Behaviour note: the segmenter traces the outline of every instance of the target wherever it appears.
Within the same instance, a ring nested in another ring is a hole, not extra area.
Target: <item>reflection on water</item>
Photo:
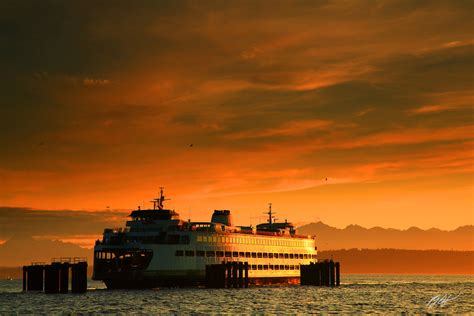
[[[85,294],[63,294],[47,295],[40,293],[21,293],[21,280],[7,281],[0,281],[0,314],[25,313],[43,314],[80,312],[85,313],[222,313],[314,313],[321,312],[372,313],[400,312],[421,313],[470,313],[474,312],[473,294],[474,276],[388,276],[366,275],[343,275],[342,285],[338,288],[287,286],[256,287],[247,289],[162,288],[158,289],[133,291],[127,290],[106,290],[101,282],[89,281],[90,290]],[[450,295],[457,298],[443,305],[439,304],[432,307],[426,306],[435,295]]]

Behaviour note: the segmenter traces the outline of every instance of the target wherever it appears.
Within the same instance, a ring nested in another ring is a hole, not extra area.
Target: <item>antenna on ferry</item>
[[[160,187],[160,198],[156,199],[155,199],[158,203],[158,208],[159,210],[163,210],[163,203],[165,200],[169,200],[171,199],[166,199],[163,193],[163,191],[164,187]]]
[[[270,225],[272,225],[275,219],[276,221],[276,218],[272,215],[276,213],[272,212],[272,203],[268,203],[269,207],[269,211],[267,213],[269,216],[268,220],[267,220]]]

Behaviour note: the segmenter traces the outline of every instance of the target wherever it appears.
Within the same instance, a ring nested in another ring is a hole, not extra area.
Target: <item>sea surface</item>
[[[335,313],[378,313],[382,314],[393,313],[427,313],[474,314],[474,296],[473,292],[474,276],[445,276],[367,275],[341,275],[341,286],[336,288],[305,286],[294,285],[290,286],[271,286],[242,289],[169,288],[160,288],[149,290],[107,290],[101,282],[89,281],[87,294],[60,294],[22,293],[22,280],[0,281],[0,315],[20,314],[124,314],[188,313],[207,314],[211,313],[280,314]]]

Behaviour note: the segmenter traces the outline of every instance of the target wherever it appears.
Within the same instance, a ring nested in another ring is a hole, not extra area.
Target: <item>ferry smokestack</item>
[[[233,226],[233,221],[231,213],[230,215],[230,210],[215,210],[212,216],[211,221],[211,222],[225,224],[223,225],[229,226]]]

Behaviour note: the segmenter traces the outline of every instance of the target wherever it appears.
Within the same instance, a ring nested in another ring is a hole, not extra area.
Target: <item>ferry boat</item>
[[[139,208],[131,212],[124,228],[112,229],[105,229],[102,240],[97,240],[94,249],[94,262],[93,279],[105,282],[107,288],[151,288],[161,286],[175,286],[200,285],[204,282],[206,265],[228,262],[248,262],[250,283],[266,284],[271,283],[296,283],[300,278],[300,265],[306,265],[316,261],[317,249],[314,236],[297,236],[295,226],[288,222],[276,222],[270,204],[267,222],[255,226],[234,226],[230,210],[215,210],[209,222],[195,222],[182,220],[174,210],[165,209],[163,205],[166,200],[161,187],[160,197],[153,200],[153,209],[143,210]]]

